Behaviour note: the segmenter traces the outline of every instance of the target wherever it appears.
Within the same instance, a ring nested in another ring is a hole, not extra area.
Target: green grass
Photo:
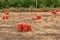
[[[22,7],[27,8],[35,8],[36,6],[36,0],[0,0],[0,9],[5,8],[10,8],[11,7],[18,8]],[[48,8],[46,7],[51,8],[60,8],[60,0],[37,0],[37,8]]]

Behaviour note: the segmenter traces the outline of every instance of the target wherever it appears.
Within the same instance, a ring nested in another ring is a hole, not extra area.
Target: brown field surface
[[[50,14],[50,12],[40,12],[42,13],[36,12],[10,12],[9,16],[9,20],[2,20],[2,15],[3,17],[4,13],[0,13],[0,40],[60,40],[60,13],[55,14],[57,15]],[[30,32],[18,32],[17,29],[17,24],[22,22],[23,21],[32,25],[32,31]],[[33,21],[32,18],[33,17],[37,15],[41,15],[42,17],[42,19]]]

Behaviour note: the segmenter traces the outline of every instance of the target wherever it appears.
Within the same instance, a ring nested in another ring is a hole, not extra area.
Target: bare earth
[[[60,13],[58,13],[55,15],[51,14],[48,12],[41,12],[43,13],[35,12],[22,12],[20,13],[16,12],[18,13],[14,12],[10,12],[9,16],[9,20],[2,20],[2,16],[5,14],[1,13],[0,14],[0,40],[60,40]],[[22,22],[23,21],[32,25],[32,30],[33,28],[32,32],[18,32],[17,29],[17,24]],[[33,17],[37,15],[41,15],[42,17],[42,19],[33,21],[32,18]]]

